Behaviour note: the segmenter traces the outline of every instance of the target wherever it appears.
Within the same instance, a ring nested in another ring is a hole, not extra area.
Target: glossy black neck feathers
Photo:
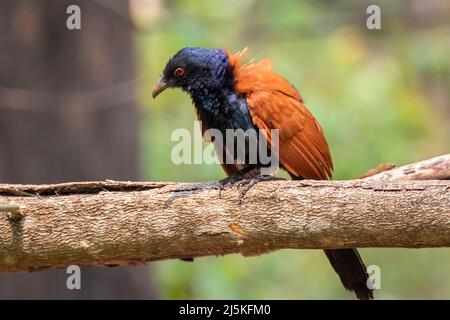
[[[191,97],[196,107],[196,108],[203,109],[203,111],[215,114],[219,113],[220,106],[223,105],[224,101],[230,93],[234,92],[233,76],[231,67],[225,52],[218,52],[213,56],[211,58],[208,71],[205,75],[190,82],[184,89]]]

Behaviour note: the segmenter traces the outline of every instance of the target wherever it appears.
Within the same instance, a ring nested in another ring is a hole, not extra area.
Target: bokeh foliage
[[[335,166],[334,179],[348,179],[356,177],[382,162],[407,163],[447,153],[450,149],[450,101],[450,22],[448,18],[441,21],[433,16],[433,7],[424,9],[432,17],[428,20],[410,8],[416,1],[370,1],[380,5],[382,10],[382,29],[371,31],[365,25],[367,1],[222,1],[172,0],[159,3],[157,15],[136,33],[139,72],[145,83],[141,91],[143,110],[142,130],[143,168],[145,178],[154,180],[195,181],[213,180],[224,177],[220,167],[208,165],[174,165],[169,158],[174,144],[170,139],[171,132],[178,127],[193,130],[194,112],[190,99],[180,91],[165,92],[155,102],[150,98],[151,86],[156,81],[168,58],[178,50],[186,46],[225,47],[235,51],[249,46],[249,58],[272,58],[275,69],[291,81],[301,92],[307,105],[322,125],[330,145]],[[246,258],[236,255],[195,259],[194,263],[171,261],[155,263],[163,298],[255,298],[288,299],[353,298],[343,289],[321,250],[286,250],[258,257]],[[450,298],[450,249],[365,249],[361,251],[367,265],[379,265],[382,273],[382,289],[376,292],[377,298]]]

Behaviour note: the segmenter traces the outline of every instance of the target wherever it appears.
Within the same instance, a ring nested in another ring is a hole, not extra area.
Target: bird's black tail
[[[356,249],[328,249],[324,251],[333,268],[339,276],[342,283],[347,290],[354,291],[358,299],[365,300],[373,299],[373,290],[368,287],[368,276],[365,265]]]

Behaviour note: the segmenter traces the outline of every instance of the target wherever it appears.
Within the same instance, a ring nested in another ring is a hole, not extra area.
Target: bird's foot
[[[220,180],[215,183],[215,188],[219,190],[219,195],[222,193],[220,192],[227,188],[232,186],[238,182],[246,178],[241,175],[232,175]]]
[[[274,181],[285,180],[285,179],[268,175],[258,175],[252,178],[240,181],[238,185],[239,193],[239,204],[242,204],[244,198],[246,193],[254,186],[258,183],[264,181]]]
[[[234,175],[225,178],[216,182],[216,187],[220,190],[219,195],[220,197],[221,191],[229,187],[235,186],[238,188],[239,194],[238,196],[239,204],[242,204],[245,194],[255,185],[260,182],[265,181],[273,181],[286,180],[282,178],[269,175],[257,175],[252,177],[248,177],[244,175]]]
[[[286,180],[282,178],[269,175],[257,175],[257,176],[239,181],[237,185],[239,193],[238,198],[240,206],[241,205],[246,194],[253,186],[260,182],[267,181],[273,181]]]

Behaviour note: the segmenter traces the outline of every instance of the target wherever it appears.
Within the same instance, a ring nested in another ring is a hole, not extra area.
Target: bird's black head
[[[222,49],[194,48],[184,48],[177,52],[167,63],[165,67],[161,78],[156,85],[153,91],[153,99],[167,88],[180,88],[193,96],[210,92],[218,89],[224,86],[230,78],[231,70],[226,50]]]

